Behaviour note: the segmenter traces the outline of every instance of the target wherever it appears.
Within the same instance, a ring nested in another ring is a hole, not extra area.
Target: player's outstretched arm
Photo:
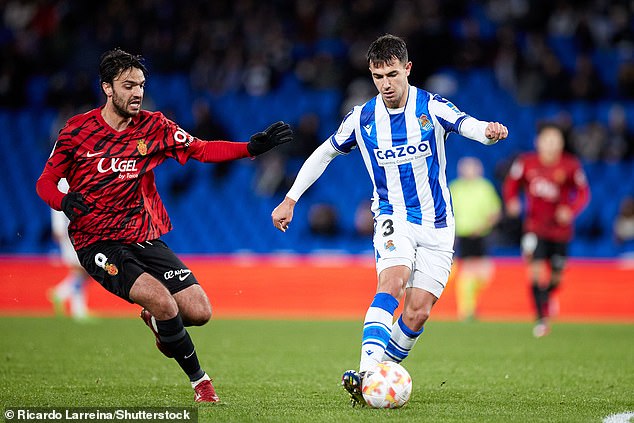
[[[257,156],[264,153],[277,146],[291,141],[293,138],[293,132],[289,125],[281,121],[279,121],[269,126],[266,130],[252,135],[247,145],[247,150],[251,156]]]
[[[273,210],[272,215],[272,221],[275,228],[285,233],[293,217],[293,212],[296,201],[288,197],[284,197],[286,198]]]

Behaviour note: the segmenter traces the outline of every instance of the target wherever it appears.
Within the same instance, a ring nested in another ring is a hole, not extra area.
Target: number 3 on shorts
[[[385,237],[392,235],[394,232],[393,222],[391,219],[387,219],[381,224],[383,230],[384,228],[384,231],[382,235]]]

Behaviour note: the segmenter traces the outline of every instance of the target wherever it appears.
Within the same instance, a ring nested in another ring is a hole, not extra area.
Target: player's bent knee
[[[197,326],[201,326],[207,323],[211,318],[212,314],[212,310],[210,306],[202,307],[198,310],[196,312],[192,319],[190,319],[192,325]]]
[[[185,309],[181,308],[181,313],[186,321],[188,326],[201,326],[207,323],[211,319],[212,315],[212,309],[208,302],[207,302],[193,306],[188,307]]]
[[[153,299],[150,304],[142,305],[149,310],[152,315],[158,320],[167,320],[175,317],[178,313],[178,307],[176,303],[171,296],[161,296],[161,297]]]

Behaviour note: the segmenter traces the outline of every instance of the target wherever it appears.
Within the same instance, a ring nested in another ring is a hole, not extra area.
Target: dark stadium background
[[[270,212],[278,204],[305,157],[335,130],[346,111],[375,94],[365,63],[366,46],[377,36],[387,32],[405,37],[414,64],[410,83],[446,96],[462,110],[482,119],[502,121],[509,127],[511,138],[490,148],[451,134],[448,143],[448,176],[453,179],[458,158],[475,154],[485,163],[486,175],[498,188],[515,154],[531,149],[537,122],[554,119],[566,128],[568,149],[580,156],[592,187],[592,201],[577,221],[577,234],[569,252],[576,257],[618,257],[634,250],[633,242],[617,242],[612,228],[624,198],[634,195],[634,26],[631,1],[451,1],[430,0],[408,1],[368,0],[342,1],[169,1],[165,0],[81,2],[54,0],[30,1],[0,1],[0,165],[0,254],[46,254],[56,251],[50,235],[50,210],[36,195],[34,187],[60,127],[68,117],[103,103],[96,75],[99,55],[116,46],[145,57],[150,71],[144,107],[162,111],[199,138],[246,141],[250,134],[279,119],[292,123],[297,136],[294,144],[259,158],[222,165],[168,163],[157,170],[157,183],[176,229],[164,239],[179,253],[212,254],[239,253],[369,253],[370,237],[355,229],[355,212],[371,196],[371,186],[357,152],[335,160],[318,183],[301,198],[291,230],[283,235],[270,226]],[[503,220],[492,237],[495,255],[518,256],[519,222]]]

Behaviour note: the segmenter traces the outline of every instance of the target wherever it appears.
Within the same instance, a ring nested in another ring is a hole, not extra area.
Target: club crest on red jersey
[[[147,144],[145,143],[145,139],[141,139],[137,141],[137,151],[143,156],[145,156],[147,153]]]

